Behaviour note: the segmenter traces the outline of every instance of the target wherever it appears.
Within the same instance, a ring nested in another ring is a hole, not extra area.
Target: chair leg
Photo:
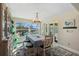
[[[46,56],[45,49],[44,50],[43,54],[44,52],[44,56]]]

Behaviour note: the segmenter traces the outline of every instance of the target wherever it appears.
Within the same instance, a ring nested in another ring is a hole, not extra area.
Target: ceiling
[[[48,20],[52,18],[52,17],[56,15],[60,15],[68,11],[74,10],[74,6],[73,8],[72,4],[68,3],[10,3],[6,4],[8,5],[11,11],[13,16],[15,17],[26,18],[26,19],[31,18],[35,18],[35,15],[37,11],[39,15],[40,20],[41,19],[43,19],[46,20],[44,19]]]
[[[78,12],[79,10],[79,3],[72,3],[72,4],[77,10]]]

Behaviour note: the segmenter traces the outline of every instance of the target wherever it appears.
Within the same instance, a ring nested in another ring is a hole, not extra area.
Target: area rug
[[[79,55],[67,50],[59,46],[57,46],[52,48],[51,49],[51,56],[79,56]]]

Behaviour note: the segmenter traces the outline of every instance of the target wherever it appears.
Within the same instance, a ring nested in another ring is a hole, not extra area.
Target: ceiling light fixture
[[[38,12],[36,12],[35,18],[33,22],[36,23],[40,23],[41,21],[39,19]]]

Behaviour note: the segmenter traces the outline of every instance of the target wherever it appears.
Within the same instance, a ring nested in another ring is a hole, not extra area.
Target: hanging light
[[[36,12],[36,14],[35,18],[33,22],[36,23],[40,23],[42,21],[40,21],[38,16],[38,12]]]

